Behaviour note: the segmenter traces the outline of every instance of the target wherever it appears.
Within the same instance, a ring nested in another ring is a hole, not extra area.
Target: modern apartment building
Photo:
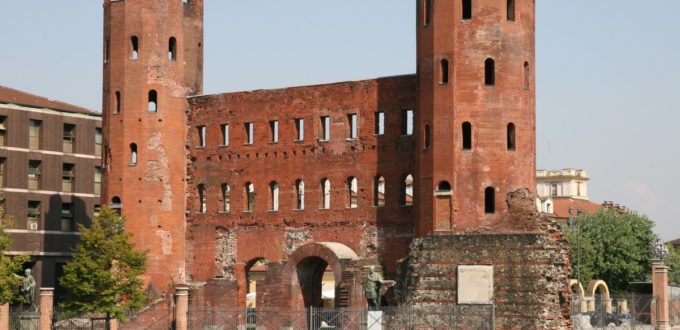
[[[13,229],[8,229],[14,241],[8,254],[28,254],[32,257],[29,266],[33,269],[39,287],[57,287],[57,294],[61,293],[56,279],[60,276],[64,263],[71,257],[71,249],[79,239],[77,224],[89,224],[98,206],[101,187],[101,164],[102,144],[101,115],[90,110],[0,86],[0,199],[6,211],[15,221]]]

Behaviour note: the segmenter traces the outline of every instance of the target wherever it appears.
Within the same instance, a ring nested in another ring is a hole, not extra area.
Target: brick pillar
[[[9,328],[9,304],[0,304],[0,330],[8,330]]]
[[[652,280],[653,288],[653,292],[656,302],[656,321],[657,329],[671,329],[669,319],[669,307],[668,284],[668,268],[661,260],[655,260],[653,263],[653,275]]]
[[[40,307],[40,330],[51,330],[52,328],[53,305],[54,297],[54,288],[40,288],[40,299],[39,303]]]
[[[175,297],[176,299],[175,316],[175,320],[176,330],[187,330],[188,325],[187,323],[188,311],[188,307],[189,287],[182,286],[184,287],[176,287]]]

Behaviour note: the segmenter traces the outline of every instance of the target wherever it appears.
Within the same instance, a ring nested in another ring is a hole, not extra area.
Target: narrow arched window
[[[489,58],[488,57],[485,61],[485,85],[495,85],[495,63],[493,59]]]
[[[168,60],[173,61],[175,61],[177,58],[177,44],[176,39],[175,37],[171,37],[169,40],[168,53]]]
[[[137,60],[139,56],[139,44],[138,37],[136,36],[131,36],[131,40],[130,38],[131,44],[131,57],[129,57],[133,60]]]
[[[402,194],[401,199],[401,204],[405,206],[410,206],[414,204],[414,180],[412,174],[407,174],[404,178],[402,182],[401,193]]]
[[[299,179],[295,181],[296,195],[296,207],[294,207],[298,210],[303,210],[304,208],[304,197],[305,191],[304,184],[303,180]]]
[[[199,184],[198,187],[199,210],[199,213],[206,213],[207,209],[206,194],[205,185],[203,184]]]
[[[156,90],[150,90],[148,94],[148,112],[152,113],[156,113],[157,111],[157,94]]]
[[[122,205],[120,197],[116,196],[113,196],[109,205],[109,208],[113,209],[116,213],[121,214],[122,210]]]
[[[441,83],[444,84],[448,84],[449,78],[449,64],[448,60],[444,59],[442,59],[440,63],[441,69]]]
[[[524,88],[528,90],[529,88],[530,90],[530,69],[529,62],[524,62]]]
[[[437,192],[451,192],[452,190],[452,188],[449,182],[447,181],[442,181],[438,184],[437,188]]]
[[[322,191],[321,197],[322,201],[321,205],[321,209],[330,209],[331,202],[330,198],[332,197],[330,196],[331,190],[331,184],[329,180],[325,178],[321,180],[321,193]]]
[[[279,186],[277,182],[276,181],[272,181],[269,185],[270,189],[270,211],[278,211],[279,207]]]
[[[510,21],[515,21],[515,0],[507,0],[507,20]]]
[[[115,114],[119,114],[121,110],[121,95],[120,91],[116,91],[114,95],[114,100],[113,113]]]
[[[462,18],[463,20],[467,20],[472,18],[472,0],[462,0]]]
[[[430,125],[425,124],[427,125],[424,126],[423,139],[423,149],[429,149],[431,145],[431,140],[430,133],[431,135],[430,129]]]
[[[348,191],[348,207],[351,208],[357,208],[358,206],[358,180],[354,177],[348,177],[347,181]]]
[[[426,26],[430,24],[431,24],[432,18],[432,0],[423,0],[423,5],[424,25]]]
[[[384,177],[380,176],[375,177],[374,198],[374,206],[379,207],[384,207],[385,205],[385,181]]]
[[[462,125],[462,146],[463,150],[471,150],[472,148],[472,127],[471,123],[465,121]]]
[[[487,187],[485,190],[485,213],[490,214],[496,213],[495,212],[495,188],[491,187]]]
[[[244,187],[245,189],[246,208],[246,212],[253,212],[254,210],[255,193],[254,186],[251,182],[247,182]]]
[[[515,130],[515,126],[512,122],[507,125],[507,149],[512,151],[516,150]]]
[[[132,165],[136,165],[138,160],[138,155],[137,146],[135,143],[131,143],[133,144],[130,144],[130,159],[129,164]]]
[[[222,211],[226,213],[230,212],[230,186],[225,183],[221,185],[221,190],[223,205],[223,209]]]

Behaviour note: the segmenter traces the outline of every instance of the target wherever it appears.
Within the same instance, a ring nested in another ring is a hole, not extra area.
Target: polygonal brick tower
[[[505,199],[508,193],[521,188],[535,189],[535,98],[534,69],[535,59],[535,0],[418,0],[417,23],[418,93],[418,109],[415,128],[418,136],[416,155],[417,179],[417,235],[459,232],[469,229],[498,225],[507,214]]]
[[[120,209],[127,220],[127,230],[134,233],[134,240],[138,249],[148,250],[148,269],[145,275],[145,281],[165,293],[173,283],[183,283],[185,271],[185,239],[186,113],[188,109],[187,96],[202,93],[203,0],[104,0],[104,52],[103,103],[105,159],[103,202]]]

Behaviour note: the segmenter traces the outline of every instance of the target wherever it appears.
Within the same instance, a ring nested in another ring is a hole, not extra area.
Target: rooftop
[[[37,108],[45,108],[65,112],[78,113],[90,115],[101,116],[101,113],[88,109],[67,103],[43,97],[22,91],[21,91],[0,85],[0,103],[11,104],[28,107]]]

